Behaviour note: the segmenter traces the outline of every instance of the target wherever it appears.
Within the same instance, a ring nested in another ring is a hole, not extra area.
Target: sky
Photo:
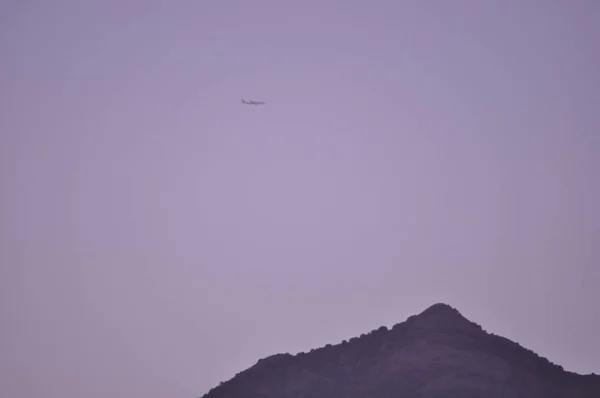
[[[489,331],[509,338],[574,372],[600,374],[600,111],[599,1],[591,0],[440,0],[320,1],[246,0],[158,1],[0,0],[0,369],[0,396],[8,398],[197,397],[265,356],[304,351],[402,321],[437,302],[448,303]],[[242,105],[240,98],[265,101],[265,106]]]

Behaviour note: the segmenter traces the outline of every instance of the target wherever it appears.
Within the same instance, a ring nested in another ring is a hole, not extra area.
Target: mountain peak
[[[437,303],[391,328],[382,327],[344,342],[311,350],[307,353],[271,355],[206,393],[203,398],[311,398],[327,396],[333,398],[361,398],[365,397],[394,398],[398,396],[425,397],[481,397],[500,398],[513,397],[544,398],[600,398],[600,377],[593,375],[584,376],[568,372],[544,358],[512,341],[483,331],[480,326],[466,319],[458,310],[444,303]]]
[[[423,313],[426,312],[433,312],[433,311],[437,312],[446,311],[458,313],[458,310],[451,306],[447,304],[443,303],[439,302],[441,303],[436,303],[427,308]]]
[[[465,319],[459,311],[453,307],[447,304],[443,303],[437,303],[432,305],[416,316],[421,317],[442,317],[448,319],[454,318],[455,320],[461,319]]]
[[[480,326],[468,320],[456,309],[447,304],[441,303],[436,303],[419,314],[409,318],[410,323],[412,327],[422,331],[437,332],[465,332],[469,333],[481,330]]]

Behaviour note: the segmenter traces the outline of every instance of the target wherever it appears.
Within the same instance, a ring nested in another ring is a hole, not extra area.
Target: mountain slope
[[[297,355],[279,354],[266,358],[205,394],[203,398],[400,398],[408,397],[441,398],[496,398],[600,398],[600,375],[580,375],[564,371],[561,367],[505,338],[487,333],[478,325],[466,319],[455,309],[445,304],[435,304],[418,315],[413,316],[389,329],[383,327],[336,345],[330,345]]]

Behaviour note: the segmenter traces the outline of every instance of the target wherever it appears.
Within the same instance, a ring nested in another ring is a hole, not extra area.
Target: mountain
[[[389,329],[384,326],[370,332],[335,345],[330,345],[295,355],[278,354],[260,360],[253,366],[209,391],[202,398],[484,398],[600,398],[600,376],[574,374],[512,341],[487,332],[461,315],[459,311],[446,304],[435,304],[418,315],[413,316]]]

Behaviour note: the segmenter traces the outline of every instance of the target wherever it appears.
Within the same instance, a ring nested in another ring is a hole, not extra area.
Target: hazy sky
[[[595,0],[311,1],[258,0],[134,1],[0,0],[0,396],[8,398],[196,397],[264,357],[279,352],[298,352],[363,333],[382,325],[392,325],[436,302],[447,302],[487,330],[512,339],[572,371],[600,373],[600,55],[600,2]],[[267,101],[260,107],[241,105],[241,98]]]

